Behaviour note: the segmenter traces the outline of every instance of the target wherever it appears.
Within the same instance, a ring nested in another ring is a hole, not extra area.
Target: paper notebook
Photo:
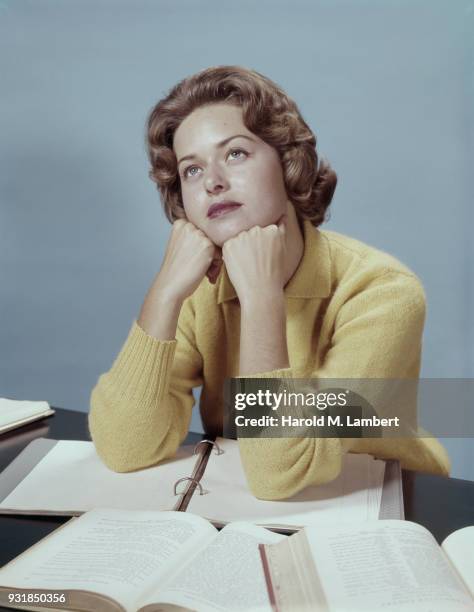
[[[4,398],[0,398],[0,434],[22,426],[42,418],[52,415],[55,412],[46,401],[23,401]]]
[[[256,498],[249,491],[241,463],[237,440],[219,439],[215,442],[203,441],[194,447],[181,447],[174,458],[156,466],[130,473],[116,473],[107,468],[98,457],[92,442],[78,441],[58,441],[39,438],[28,445],[0,476],[0,513],[15,514],[77,515],[97,507],[107,507],[125,510],[187,510],[219,524],[242,520],[266,526],[295,528],[326,522],[341,522],[385,518],[403,518],[403,509],[400,468],[398,462],[383,462],[368,455],[350,454],[345,455],[340,476],[329,483],[310,487],[285,501],[263,501]]]

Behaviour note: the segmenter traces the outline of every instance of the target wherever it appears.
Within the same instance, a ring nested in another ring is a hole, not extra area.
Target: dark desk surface
[[[474,524],[474,482],[424,474],[403,470],[403,484],[405,511],[405,518],[425,526],[436,538],[440,542],[450,533],[465,526]],[[61,439],[90,440],[87,428],[87,417],[85,413],[56,409],[55,415],[7,433],[0,436],[0,471],[6,467],[29,442],[38,437]],[[0,567],[51,532],[66,521],[69,517],[20,517],[0,515]],[[202,439],[201,434],[190,433],[186,439],[186,443],[193,443]]]

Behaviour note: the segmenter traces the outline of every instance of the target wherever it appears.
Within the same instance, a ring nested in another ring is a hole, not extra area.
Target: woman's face
[[[241,107],[220,103],[201,107],[192,112],[178,127],[174,135],[174,149],[177,159],[184,209],[188,220],[203,231],[215,245],[222,246],[226,240],[256,225],[263,227],[277,222],[287,210],[288,197],[285,189],[282,168],[277,151],[246,128],[243,122]]]

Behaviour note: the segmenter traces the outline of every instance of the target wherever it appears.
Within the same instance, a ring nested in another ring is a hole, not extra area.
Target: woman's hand
[[[242,306],[255,300],[270,299],[282,296],[285,280],[286,249],[285,228],[286,215],[275,224],[264,227],[256,226],[247,231],[242,232],[224,243],[222,250],[223,259],[230,279],[236,291]]]
[[[220,249],[214,245],[202,231],[186,220],[181,219],[174,222],[171,234],[161,268],[147,294],[138,319],[138,324],[150,335],[161,340],[172,340],[175,336],[178,317],[183,301],[195,291],[206,274],[211,283],[215,283],[222,263]]]
[[[220,251],[209,239],[204,233],[189,221],[180,219],[174,222],[172,231],[162,265],[155,282],[156,287],[166,295],[170,300],[181,302],[193,293],[207,273],[210,282],[215,282],[220,269]]]

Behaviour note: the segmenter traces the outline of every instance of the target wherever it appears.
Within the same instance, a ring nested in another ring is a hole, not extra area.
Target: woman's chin
[[[201,228],[216,246],[222,247],[225,242],[243,232],[249,230],[256,225],[260,225],[260,227],[265,227],[270,224],[275,222],[272,218],[256,219],[250,219],[242,217],[239,218],[238,213],[225,215],[223,217],[214,219],[207,223],[206,228]]]
[[[218,247],[222,247],[225,242],[232,238],[236,236],[243,231],[250,229],[246,224],[240,223],[233,223],[225,224],[223,223],[218,226],[207,228],[207,234],[210,240]]]

